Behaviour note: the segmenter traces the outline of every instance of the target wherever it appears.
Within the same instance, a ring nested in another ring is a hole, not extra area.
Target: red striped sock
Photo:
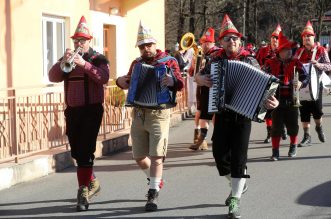
[[[275,137],[272,137],[272,148],[275,149],[279,149],[280,145],[280,141],[281,137],[279,136]]]
[[[298,144],[298,137],[296,136],[290,136],[290,144]]]
[[[91,180],[93,175],[93,171],[92,167],[78,167],[77,170],[77,176],[79,187],[83,185],[86,186],[88,186]]]

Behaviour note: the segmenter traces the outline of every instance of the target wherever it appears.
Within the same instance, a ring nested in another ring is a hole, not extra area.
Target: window
[[[64,46],[65,24],[65,20],[64,18],[49,16],[44,15],[42,19],[42,26],[43,60],[43,82],[49,82],[48,77],[48,72],[53,64],[57,62],[57,60],[63,56],[64,50]]]

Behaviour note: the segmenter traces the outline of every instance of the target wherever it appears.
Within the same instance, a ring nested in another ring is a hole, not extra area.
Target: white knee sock
[[[150,177],[150,183],[149,185],[150,189],[156,189],[158,191],[160,190],[159,186],[161,181],[161,177]]]
[[[240,199],[242,194],[243,190],[246,180],[246,178],[233,178],[231,179],[232,189],[232,197],[236,197],[236,198]]]
[[[231,174],[227,174],[229,175],[225,175],[226,179],[229,181],[229,185],[231,189]]]

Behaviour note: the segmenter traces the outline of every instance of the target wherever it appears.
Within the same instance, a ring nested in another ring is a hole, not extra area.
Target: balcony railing
[[[53,86],[41,87],[12,88],[0,90],[0,163],[9,162],[19,162],[20,158],[29,156],[36,153],[58,147],[66,146],[69,148],[68,140],[65,134],[65,124],[64,111],[65,107],[64,100],[63,85],[59,84]],[[108,134],[127,129],[130,127],[132,119],[131,116],[131,108],[125,106],[126,93],[115,86],[105,86],[104,115],[101,127],[99,133],[99,138],[106,139]],[[184,112],[187,108],[187,92],[185,88],[183,91],[177,93],[177,106],[171,109],[172,113],[179,112]]]

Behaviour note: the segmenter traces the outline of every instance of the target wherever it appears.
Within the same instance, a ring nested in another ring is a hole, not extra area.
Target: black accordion
[[[262,122],[266,114],[267,110],[265,106],[265,101],[271,96],[275,94],[279,84],[279,80],[275,77],[266,73],[259,69],[247,63],[240,61],[224,59],[220,61],[211,63],[211,68],[210,72],[213,85],[209,90],[208,113],[216,113],[225,110],[231,110],[251,120],[258,122]]]
[[[176,92],[171,91],[167,86],[162,86],[161,82],[166,73],[170,72],[173,77],[172,71],[164,64],[159,64],[156,66],[154,66],[142,63],[136,63],[133,68],[126,102],[126,106],[133,107],[138,107],[154,109],[164,109],[174,107],[176,104]]]

